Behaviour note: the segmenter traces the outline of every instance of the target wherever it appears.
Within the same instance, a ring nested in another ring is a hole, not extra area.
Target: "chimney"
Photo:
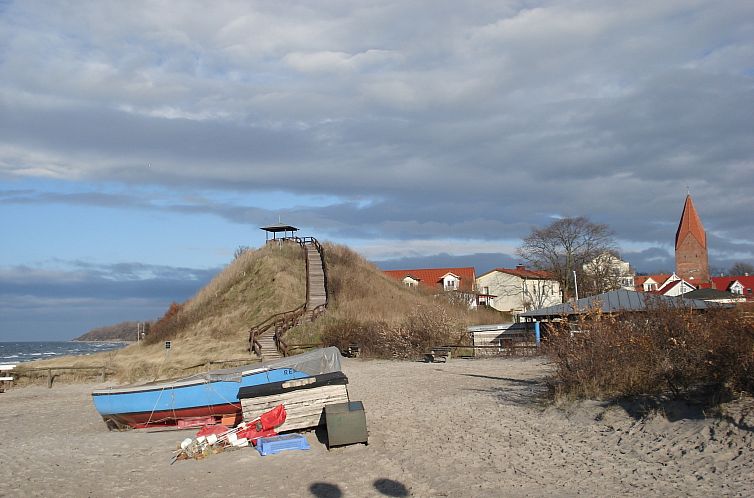
[[[516,266],[516,270],[525,270],[525,265],[521,264],[519,264]]]

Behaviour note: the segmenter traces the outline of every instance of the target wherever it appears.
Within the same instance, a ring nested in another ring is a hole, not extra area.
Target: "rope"
[[[148,426],[151,422],[152,424],[152,417],[156,408],[160,401],[163,393],[165,389],[165,387],[163,387],[160,391],[158,398],[153,406],[153,407],[148,420],[145,425],[147,425]],[[157,423],[157,421],[154,422]]]

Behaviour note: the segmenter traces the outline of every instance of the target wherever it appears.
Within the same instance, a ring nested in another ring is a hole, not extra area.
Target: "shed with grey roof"
[[[633,312],[644,311],[654,306],[661,306],[699,310],[723,307],[730,307],[730,305],[706,302],[698,299],[688,299],[680,297],[673,297],[656,294],[632,291],[624,289],[619,289],[605,293],[580,299],[573,303],[565,303],[534,310],[520,314],[519,316],[528,320],[542,320],[584,314],[597,309],[604,313]]]

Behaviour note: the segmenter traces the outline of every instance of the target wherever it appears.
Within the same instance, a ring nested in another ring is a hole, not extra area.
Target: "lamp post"
[[[575,298],[577,302],[579,298],[578,295],[578,287],[576,275],[576,271],[574,269],[573,271],[574,284],[575,292]]]

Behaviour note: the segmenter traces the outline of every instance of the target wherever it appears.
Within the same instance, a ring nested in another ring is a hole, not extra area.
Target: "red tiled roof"
[[[682,285],[683,280],[677,280],[672,282],[669,286],[659,289],[657,290],[663,293],[667,293],[675,287],[679,285]]]
[[[453,274],[460,278],[459,290],[469,292],[473,292],[475,281],[475,271],[473,267],[466,267],[464,268],[445,268],[423,269],[391,270],[385,270],[384,273],[388,276],[396,280],[401,281],[407,276],[419,280],[420,284],[429,287],[435,288],[440,285],[442,277],[449,273]]]
[[[648,279],[652,278],[656,283],[657,281],[658,288],[661,288],[666,281],[673,275],[671,274],[657,274],[653,275],[649,275],[639,276],[638,275],[634,277],[634,282],[636,290],[643,291],[643,285]]]
[[[720,290],[727,291],[730,285],[737,281],[743,285],[744,289],[744,295],[748,298],[750,297],[747,293],[746,289],[754,289],[754,276],[727,276],[725,277],[712,277],[712,280],[716,289]]]
[[[555,276],[551,273],[543,270],[536,270],[528,269],[520,265],[515,268],[496,268],[486,273],[490,273],[495,271],[513,275],[523,279],[555,280]]]
[[[686,284],[694,288],[694,285],[689,283],[682,279],[678,279],[680,280],[676,280],[671,283],[666,287],[664,286],[658,289],[657,288],[657,293],[665,295],[669,292],[674,288],[680,285]]]
[[[695,209],[691,196],[687,195],[683,210],[681,219],[676,233],[675,242],[675,247],[677,251],[682,241],[690,234],[694,236],[703,248],[707,248],[705,231],[700,218]]]

